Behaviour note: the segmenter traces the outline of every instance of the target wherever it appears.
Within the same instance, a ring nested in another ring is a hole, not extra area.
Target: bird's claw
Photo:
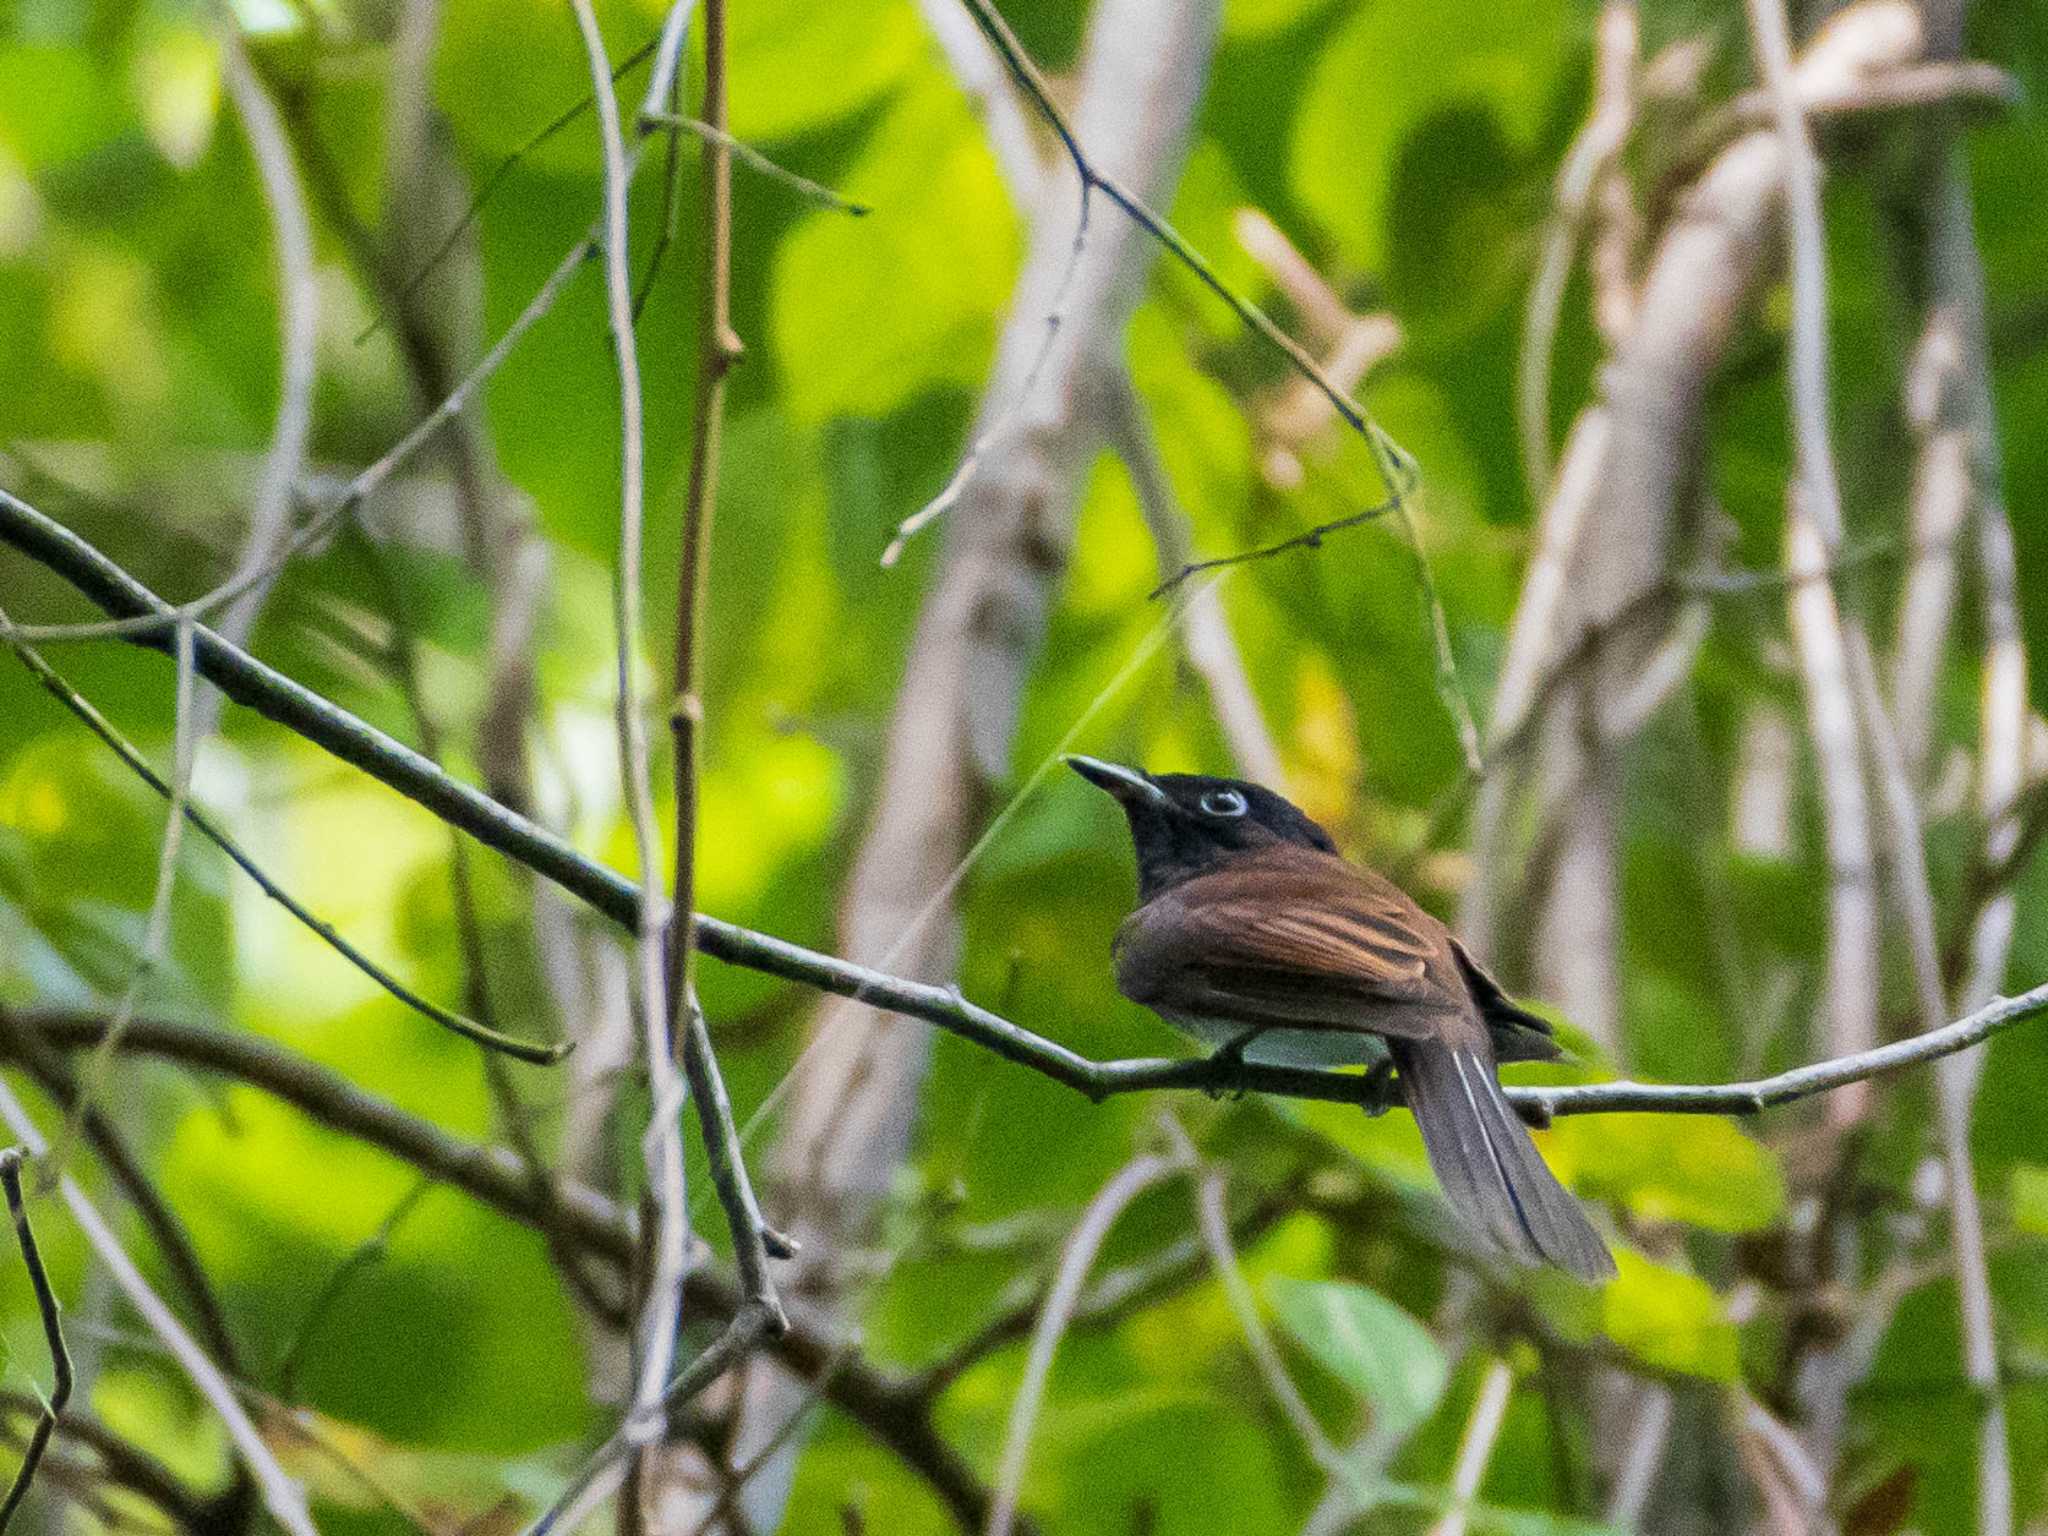
[[[1374,1064],[1364,1075],[1362,1105],[1369,1118],[1380,1118],[1400,1100],[1393,1063],[1384,1061]]]
[[[1209,1058],[1212,1064],[1227,1066],[1233,1072],[1240,1072],[1246,1064],[1245,1051],[1264,1031],[1264,1027],[1254,1027],[1246,1030],[1220,1046]],[[1248,1091],[1241,1083],[1233,1086],[1212,1085],[1207,1091],[1211,1099],[1235,1101],[1243,1099]]]

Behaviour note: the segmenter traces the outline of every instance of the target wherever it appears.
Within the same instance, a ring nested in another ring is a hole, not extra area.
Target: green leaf
[[[102,147],[132,125],[104,74],[81,49],[28,45],[0,50],[0,153],[33,171],[80,157]]]
[[[811,423],[839,415],[884,415],[928,390],[949,384],[973,387],[981,381],[1018,264],[1018,226],[979,125],[957,90],[938,76],[923,77],[896,99],[840,188],[847,196],[871,205],[873,213],[859,220],[826,209],[813,212],[785,241],[776,260],[769,328],[791,415]]]
[[[1329,7],[1331,0],[1226,0],[1222,24],[1224,36],[1234,38],[1262,37],[1284,30]]]
[[[1385,265],[1389,243],[1388,217],[1397,154],[1413,132],[1441,109],[1473,103],[1498,116],[1507,141],[1525,144],[1535,135],[1566,52],[1570,8],[1558,0],[1505,7],[1480,0],[1433,8],[1426,28],[1418,27],[1410,7],[1384,3],[1364,6],[1339,30],[1320,56],[1294,127],[1290,174],[1297,195],[1342,242],[1353,261],[1373,269]]]
[[[744,139],[770,141],[816,130],[876,100],[901,83],[925,49],[916,9],[893,0],[840,0],[823,7],[806,0],[757,0],[734,9],[729,25],[730,111],[732,132]]]
[[[1706,1282],[1689,1273],[1652,1262],[1630,1249],[1617,1250],[1618,1277],[1601,1292],[1603,1329],[1613,1342],[1649,1366],[1719,1381],[1734,1381],[1738,1365],[1737,1329],[1727,1321],[1719,1297]]]
[[[1300,1281],[1274,1275],[1266,1282],[1267,1295],[1285,1329],[1318,1361],[1372,1407],[1376,1434],[1399,1437],[1424,1421],[1440,1401],[1448,1380],[1448,1364],[1432,1336],[1409,1314],[1379,1293],[1357,1284],[1333,1281]]]
[[[2048,1168],[2033,1164],[2017,1164],[2011,1169],[2008,1195],[2011,1218],[2015,1228],[2024,1233],[2048,1236]]]
[[[1561,1170],[1584,1193],[1618,1200],[1643,1221],[1680,1221],[1717,1231],[1742,1232],[1762,1229],[1777,1220],[1785,1204],[1784,1180],[1773,1153],[1727,1120],[1714,1117],[1638,1114],[1567,1116],[1544,1136],[1545,1148],[1555,1154]]]

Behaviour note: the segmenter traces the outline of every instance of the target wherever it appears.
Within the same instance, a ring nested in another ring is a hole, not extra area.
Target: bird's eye
[[[1244,816],[1248,809],[1248,802],[1243,794],[1235,790],[1226,789],[1209,792],[1198,802],[1203,813],[1222,818],[1234,818]]]

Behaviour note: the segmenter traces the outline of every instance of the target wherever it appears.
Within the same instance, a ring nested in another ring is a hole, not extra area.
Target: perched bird
[[[1516,1007],[1447,930],[1390,881],[1341,859],[1328,833],[1282,797],[1254,784],[1197,775],[1159,775],[1076,755],[1068,765],[1121,803],[1137,858],[1140,905],[1116,934],[1113,950],[1119,992],[1210,1045],[1259,1061],[1320,1066],[1367,1064],[1376,1069],[1360,1086],[1368,1107],[1389,1061],[1422,1135],[1430,1162],[1451,1206],[1491,1251],[1518,1263],[1548,1262],[1590,1282],[1612,1277],[1615,1263],[1579,1205],[1550,1172],[1496,1080],[1497,1061],[1556,1059],[1561,1053],[1545,1021]]]

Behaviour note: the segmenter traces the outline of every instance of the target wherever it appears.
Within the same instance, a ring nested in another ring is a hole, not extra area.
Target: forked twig
[[[1409,498],[1414,486],[1412,461],[1308,352],[1257,305],[1234,290],[1175,227],[1117,179],[1097,168],[1083,149],[1035,64],[990,0],[962,0],[974,20],[1062,146],[1082,186],[1082,218],[1076,246],[1084,233],[1091,194],[1099,191],[1167,251],[1321,393],[1342,420],[1365,441],[1415,553],[1418,580],[1429,614],[1436,656],[1438,693],[1457,727],[1468,764],[1478,763],[1478,728],[1458,681],[1448,624]],[[913,520],[919,526],[930,520],[930,508]],[[896,552],[907,531],[899,531]]]

